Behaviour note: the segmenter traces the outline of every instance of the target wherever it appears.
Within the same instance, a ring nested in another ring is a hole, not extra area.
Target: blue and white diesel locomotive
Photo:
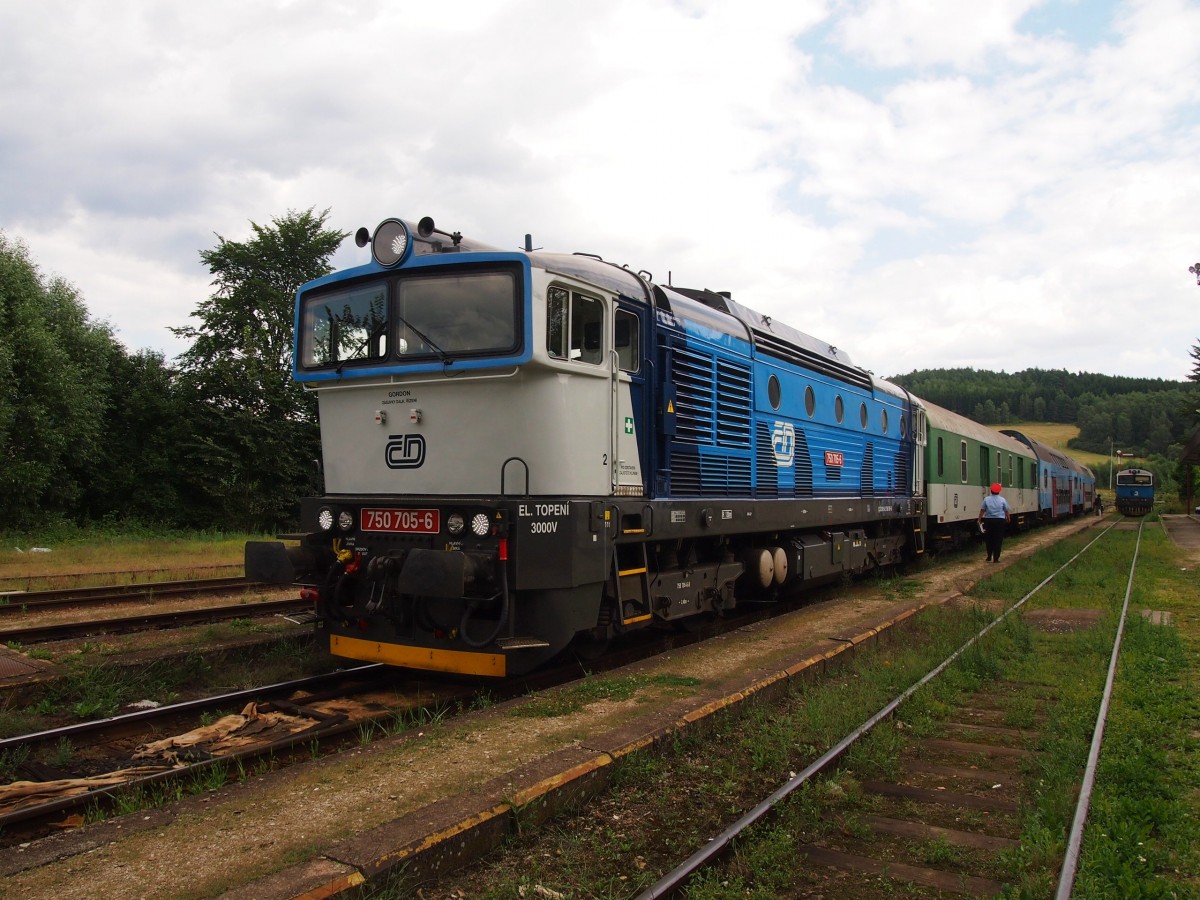
[[[1126,516],[1142,516],[1151,512],[1154,502],[1155,489],[1153,472],[1137,468],[1129,468],[1117,472],[1116,479],[1115,505],[1118,511]]]
[[[297,295],[295,378],[318,392],[327,495],[303,502],[301,544],[253,543],[247,547],[248,576],[306,584],[334,655],[424,669],[502,676],[529,671],[577,639],[586,646],[632,630],[732,608],[738,595],[770,597],[779,588],[900,561],[921,535],[921,409],[906,392],[852,365],[843,352],[742,307],[725,294],[669,287],[592,256],[494,250],[420,223],[390,219],[357,240],[372,247],[373,262],[304,285]]]
[[[419,669],[499,677],[527,672],[570,646],[586,652],[621,634],[730,610],[740,599],[768,600],[795,587],[895,563],[924,551],[926,408],[916,397],[852,364],[843,351],[735,303],[728,294],[674,287],[593,256],[497,250],[440,230],[427,217],[415,225],[395,218],[357,234],[359,246],[371,246],[372,262],[305,284],[297,293],[294,377],[318,393],[326,495],[302,501],[299,543],[255,542],[246,546],[248,578],[302,584],[334,655]]]

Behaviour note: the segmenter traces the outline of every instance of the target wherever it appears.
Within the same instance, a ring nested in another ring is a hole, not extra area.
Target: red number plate
[[[362,531],[436,534],[440,529],[440,514],[438,510],[426,509],[404,509],[362,508],[360,515],[360,526]]]
[[[834,451],[825,451],[825,465],[833,467],[839,467],[844,466],[844,455],[842,452]]]

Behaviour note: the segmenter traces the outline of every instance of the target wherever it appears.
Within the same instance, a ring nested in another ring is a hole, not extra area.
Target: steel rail
[[[133,602],[205,592],[219,593],[237,589],[258,587],[261,583],[249,581],[240,575],[183,581],[149,582],[125,585],[112,585],[33,591],[0,591],[0,615],[26,612],[30,610],[93,604]]]
[[[1090,803],[1114,685],[1116,672],[1138,559],[1145,519],[1140,523],[1123,604],[1112,650],[1103,693],[1071,829],[1056,894],[1056,900],[1069,900],[1073,889],[1079,863],[1084,829],[1090,808]]]
[[[313,603],[295,598],[276,600],[127,616],[6,629],[0,630],[0,643],[14,642],[23,645],[97,634],[126,632],[143,628],[154,628],[172,625],[198,624],[212,621],[254,617],[310,609]]]
[[[673,895],[693,875],[727,850],[737,837],[771,813],[775,807],[797,789],[836,763],[850,747],[890,715],[920,688],[938,676],[963,653],[1025,603],[1115,527],[1115,521],[1046,578],[957,649],[946,659],[843,738],[815,761],[766,798],[656,883],[637,896],[636,900],[652,900]]]
[[[0,739],[0,752],[24,745],[42,744],[87,734],[118,726],[141,723],[148,720],[226,706],[272,695],[283,694],[339,681],[385,668],[382,664],[367,664],[346,669],[301,678],[182,702],[59,727],[42,731]]]
[[[155,719],[245,703],[251,700],[307,687],[322,681],[345,680],[358,674],[392,669],[384,664],[370,664],[338,672],[161,707],[0,740],[0,752],[22,745],[45,745],[66,739],[137,727]],[[287,736],[267,745],[258,745],[191,764],[184,768],[144,775],[119,784],[16,809],[0,816],[0,827],[35,820],[42,820],[101,798],[110,797],[121,790],[180,777],[180,773],[193,773],[205,767],[230,763],[295,747],[303,742],[334,737],[361,726],[361,722],[323,720],[304,732]],[[504,699],[564,683],[581,677],[578,663],[540,671],[489,689]],[[700,641],[700,634],[672,635],[669,640],[641,646],[634,646],[594,661],[596,671],[629,663],[666,650]],[[724,633],[736,626],[771,618],[777,613],[774,608],[709,624],[715,634]],[[393,715],[395,711],[387,711],[379,717]]]
[[[87,579],[99,580],[108,579],[110,587],[121,584],[134,587],[154,583],[150,581],[140,581],[128,580],[119,583],[116,579],[127,579],[158,575],[165,569],[181,569],[191,571],[223,571],[234,570],[241,571],[245,568],[242,562],[226,564],[172,565],[151,569],[93,572],[67,573],[19,576],[8,576],[0,578],[0,595],[9,594],[52,592],[60,589],[33,586]],[[240,576],[212,576],[215,578],[244,577]],[[78,587],[64,590],[86,590]],[[24,583],[24,588],[16,586]]]
[[[185,702],[6,739],[0,742],[0,750],[32,743],[44,743],[82,734],[140,724],[150,720],[184,714],[283,695],[315,686],[349,680],[361,675],[365,676],[386,668],[381,663],[361,666]],[[186,773],[292,747],[302,741],[344,729],[345,724],[343,715],[338,721],[329,722],[332,717],[325,717],[310,728],[267,744],[247,748],[227,755],[194,762],[184,768],[170,769],[133,779],[123,783],[16,809],[0,815],[0,828],[13,824],[54,815],[128,788],[176,778]]]

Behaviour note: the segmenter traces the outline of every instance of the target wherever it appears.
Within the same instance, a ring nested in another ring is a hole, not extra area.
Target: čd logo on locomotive
[[[412,469],[421,467],[425,461],[426,449],[426,443],[423,435],[416,434],[390,435],[389,440],[385,448],[385,461],[388,467],[394,469]]]

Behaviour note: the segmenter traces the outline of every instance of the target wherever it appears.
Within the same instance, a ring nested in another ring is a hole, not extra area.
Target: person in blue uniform
[[[992,483],[989,494],[985,496],[981,505],[978,520],[984,532],[988,562],[998,562],[1001,554],[1001,548],[1007,524],[1011,517],[1011,511],[1006,499],[1001,494],[1001,484]]]

